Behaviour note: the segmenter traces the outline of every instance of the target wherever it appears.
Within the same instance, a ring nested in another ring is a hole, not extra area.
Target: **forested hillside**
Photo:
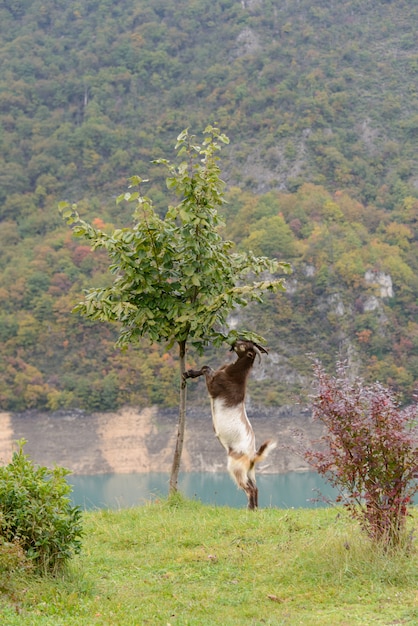
[[[129,207],[115,204],[115,198],[127,188],[127,178],[135,173],[151,180],[146,193],[162,211],[169,203],[161,170],[150,161],[156,157],[172,158],[176,136],[185,126],[198,135],[208,123],[216,122],[232,143],[223,151],[221,165],[227,188],[224,235],[243,248],[291,262],[294,270],[286,292],[244,312],[247,323],[267,338],[271,352],[250,392],[254,401],[271,405],[304,401],[309,390],[310,352],[331,366],[337,357],[347,358],[362,375],[392,385],[408,402],[412,397],[418,376],[418,82],[418,4],[404,0],[304,0],[279,2],[275,0],[105,0],[4,0],[0,6],[0,299],[0,407],[7,409],[78,407],[103,411],[125,404],[177,404],[175,358],[161,346],[141,345],[122,353],[114,347],[116,328],[87,322],[70,312],[85,288],[106,282],[106,260],[73,237],[58,215],[58,201],[76,201],[83,216],[110,227],[129,223]],[[209,354],[216,361],[224,356]]]

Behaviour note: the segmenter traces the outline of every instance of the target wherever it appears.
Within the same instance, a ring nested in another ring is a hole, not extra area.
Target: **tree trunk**
[[[178,491],[178,478],[181,460],[184,438],[186,415],[186,381],[183,380],[182,375],[185,370],[185,364],[186,342],[184,341],[179,342],[179,352],[180,384],[180,395],[179,412],[176,445],[173,460],[170,478],[169,492],[170,496]]]

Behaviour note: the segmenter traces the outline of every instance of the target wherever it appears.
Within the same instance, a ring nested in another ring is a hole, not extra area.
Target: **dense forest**
[[[107,283],[107,259],[73,237],[56,208],[61,199],[77,203],[82,216],[108,228],[129,224],[130,208],[114,201],[127,187],[127,178],[137,173],[150,181],[146,192],[163,212],[169,201],[162,171],[152,160],[172,157],[177,134],[186,126],[198,135],[208,123],[216,122],[231,142],[222,153],[221,168],[227,186],[223,234],[240,248],[291,262],[293,269],[286,292],[236,314],[266,338],[271,351],[250,390],[252,401],[272,406],[307,401],[313,354],[331,368],[337,358],[347,359],[357,373],[392,386],[406,402],[412,400],[418,377],[418,54],[418,5],[404,0],[282,0],[83,0],[4,0],[0,6],[0,299],[0,408],[7,410],[77,408],[106,411],[125,404],[174,406],[177,402],[175,355],[164,347],[144,343],[121,353],[115,346],[117,327],[89,322],[70,312],[85,288]],[[225,355],[208,351],[207,357],[217,362]]]

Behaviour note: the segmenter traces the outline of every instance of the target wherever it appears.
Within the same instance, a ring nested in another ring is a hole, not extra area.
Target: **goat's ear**
[[[261,353],[268,354],[268,350],[262,346],[258,344],[255,344],[254,342],[254,346],[256,346],[256,347]]]

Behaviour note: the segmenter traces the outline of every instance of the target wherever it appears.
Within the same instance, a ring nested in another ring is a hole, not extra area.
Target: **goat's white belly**
[[[218,438],[227,451],[232,450],[253,456],[255,453],[255,437],[250,423],[247,416],[244,404],[242,403],[234,407],[226,406],[223,399],[211,399],[212,416],[215,433]]]

